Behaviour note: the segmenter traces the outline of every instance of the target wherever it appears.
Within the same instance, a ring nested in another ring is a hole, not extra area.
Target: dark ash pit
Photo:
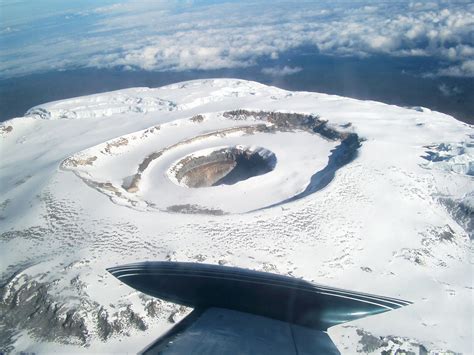
[[[175,174],[177,181],[181,184],[191,188],[208,187],[222,185],[231,185],[249,178],[267,173],[273,170],[276,164],[276,158],[273,152],[263,148],[253,148],[238,146],[233,147],[227,147],[212,151],[208,155],[198,156],[192,155],[184,158],[171,168],[171,172]]]

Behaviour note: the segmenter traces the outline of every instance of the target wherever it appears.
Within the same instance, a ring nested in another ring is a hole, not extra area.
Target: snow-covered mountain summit
[[[474,196],[474,128],[446,115],[421,108],[406,108],[309,92],[291,92],[253,82],[229,79],[187,81],[155,89],[135,88],[53,102],[32,108],[24,117],[9,120],[0,126],[0,286],[0,351],[138,351],[189,311],[136,292],[111,277],[105,269],[114,265],[143,260],[177,260],[225,264],[292,275],[323,284],[409,300],[414,305],[333,328],[328,332],[343,353],[404,349],[472,353],[472,252]]]

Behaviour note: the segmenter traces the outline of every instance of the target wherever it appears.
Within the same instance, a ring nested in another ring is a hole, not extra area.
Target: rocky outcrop
[[[344,139],[347,134],[328,126],[327,121],[321,120],[319,116],[297,113],[293,113],[266,111],[251,111],[240,109],[241,110],[228,111],[223,113],[224,117],[235,120],[245,120],[251,118],[266,121],[274,124],[277,130],[281,131],[299,129],[309,131],[313,133],[317,133],[326,138],[332,140]]]
[[[444,197],[439,197],[438,200],[446,209],[452,217],[468,234],[470,239],[474,241],[474,193],[469,194],[462,199],[454,199],[448,196]]]
[[[167,212],[172,212],[188,214],[196,214],[217,215],[222,215],[226,214],[221,210],[217,209],[212,209],[196,205],[186,204],[182,204],[184,205],[174,205],[170,206],[167,208]]]
[[[36,337],[50,341],[54,341],[72,344],[85,344],[87,340],[89,331],[86,326],[85,316],[84,312],[77,311],[77,308],[72,308],[54,300],[49,296],[48,291],[52,285],[41,283],[31,279],[24,275],[15,278],[0,290],[0,314],[6,329],[15,330],[31,330]],[[4,339],[7,334],[0,334],[0,339]]]
[[[27,331],[30,336],[39,340],[87,346],[91,338],[96,337],[104,341],[116,335],[128,335],[131,330],[145,331],[148,327],[143,316],[134,311],[129,303],[120,305],[112,312],[92,300],[82,291],[77,293],[78,302],[61,301],[55,294],[54,287],[57,282],[41,282],[36,278],[21,274],[14,276],[0,288],[0,345],[0,353],[12,351],[15,337],[19,332]],[[158,317],[167,317],[170,310],[163,310],[162,301],[143,296],[142,304],[148,319]],[[71,284],[77,284],[81,282],[76,279],[72,279]]]

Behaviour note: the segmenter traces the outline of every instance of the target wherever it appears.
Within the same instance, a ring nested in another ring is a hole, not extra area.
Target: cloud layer
[[[469,1],[453,1],[383,2],[367,0],[359,2],[328,1],[315,2],[221,2],[210,5],[206,2],[173,3],[168,1],[140,1],[116,2],[111,5],[85,8],[81,11],[63,10],[48,16],[26,20],[4,19],[0,32],[0,44],[3,49],[0,55],[0,76],[6,77],[43,71],[83,67],[115,67],[178,71],[198,69],[215,69],[253,66],[261,59],[275,59],[287,51],[304,46],[324,54],[340,56],[367,56],[377,54],[396,56],[424,56],[433,58],[440,63],[433,75],[474,77],[474,5]],[[289,75],[299,68],[266,68],[269,75]]]

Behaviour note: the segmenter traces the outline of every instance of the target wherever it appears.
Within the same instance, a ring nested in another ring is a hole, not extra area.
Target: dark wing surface
[[[127,285],[151,296],[197,309],[184,322],[162,338],[149,349],[155,353],[174,354],[190,353],[203,354],[220,354],[224,353],[247,354],[253,353],[292,354],[289,350],[291,344],[294,354],[339,353],[325,332],[331,326],[395,309],[411,303],[407,301],[318,285],[299,279],[280,275],[238,268],[196,263],[162,262],[144,262],[109,268],[109,272]],[[325,353],[318,347],[326,348]]]
[[[328,335],[324,332],[248,313],[219,308],[209,308],[205,310],[195,310],[168,333],[161,337],[143,351],[142,354],[197,354],[201,355],[242,354],[300,355],[311,354],[340,354]]]

